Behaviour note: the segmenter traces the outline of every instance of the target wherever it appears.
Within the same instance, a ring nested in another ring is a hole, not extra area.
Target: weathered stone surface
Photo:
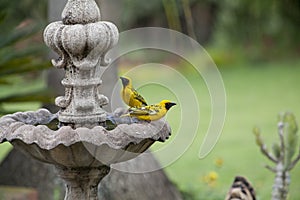
[[[101,67],[109,65],[109,60],[105,57],[108,51],[117,43],[119,34],[116,26],[109,22],[101,21],[100,12],[98,7],[94,0],[68,0],[62,14],[62,21],[57,21],[50,24],[44,29],[44,40],[46,44],[57,53],[59,57],[51,62],[57,68],[65,69],[65,78],[61,81],[65,88],[65,95],[56,97],[55,104],[61,108],[58,118],[61,123],[68,124],[72,124],[76,127],[91,127],[99,125],[105,121],[105,111],[101,108],[108,103],[108,98],[101,94],[99,88],[102,83],[101,76]]]
[[[44,162],[54,164],[58,169],[60,175],[66,182],[66,195],[65,199],[80,199],[84,198],[97,199],[97,186],[99,182],[110,170],[106,170],[110,164],[121,162],[135,157],[146,150],[153,142],[158,140],[163,141],[169,137],[170,131],[170,127],[162,119],[154,122],[141,122],[138,124],[120,124],[114,129],[109,131],[99,125],[91,129],[82,127],[73,130],[70,126],[64,126],[56,130],[51,130],[46,125],[37,125],[44,122],[47,123],[55,116],[45,109],[41,109],[35,112],[21,112],[0,118],[0,142],[7,141],[11,142],[15,147],[37,159]],[[82,192],[78,193],[78,185],[82,186]]]
[[[66,24],[82,24],[93,23],[101,20],[100,10],[94,0],[68,0],[68,1],[62,13],[62,19],[65,25]]]
[[[66,181],[66,193],[65,200],[84,199],[89,200],[97,200],[98,198],[97,194],[98,186],[99,183],[105,175],[106,176],[109,172],[110,168],[108,167],[94,168],[89,167],[87,168],[58,168],[58,173],[61,178]]]
[[[0,142],[7,141],[11,142],[14,146],[28,153],[37,159],[41,161],[57,165],[72,167],[97,166],[105,164],[109,164],[127,160],[137,156],[137,154],[146,150],[156,140],[164,141],[170,136],[170,127],[162,119],[154,122],[142,122],[138,124],[120,124],[114,129],[109,131],[101,126],[97,126],[91,129],[82,127],[73,130],[70,126],[64,126],[57,130],[52,130],[44,125],[32,125],[27,123],[29,122],[36,124],[40,122],[46,122],[53,118],[53,115],[45,109],[41,109],[35,112],[31,111],[9,115],[0,118]],[[36,116],[40,116],[38,121]]]

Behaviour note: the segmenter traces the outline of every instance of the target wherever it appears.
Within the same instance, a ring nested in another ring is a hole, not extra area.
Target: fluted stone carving
[[[44,32],[44,40],[47,46],[54,50],[60,57],[56,60],[52,60],[52,64],[56,67],[65,69],[65,78],[61,81],[65,88],[65,96],[56,97],[55,104],[61,108],[58,120],[64,124],[70,124],[76,126],[87,126],[91,127],[105,122],[105,113],[101,106],[108,104],[108,98],[100,93],[99,87],[102,83],[100,76],[100,68],[108,65],[109,63],[105,56],[108,51],[118,42],[118,30],[115,25],[109,22],[101,22],[100,11],[94,0],[69,0],[62,14],[62,21],[53,22],[47,26]]]

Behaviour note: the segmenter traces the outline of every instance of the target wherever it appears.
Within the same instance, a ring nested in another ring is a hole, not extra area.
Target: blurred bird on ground
[[[225,198],[225,200],[256,200],[256,194],[254,189],[250,183],[245,177],[241,176],[236,176],[231,187],[228,192]]]

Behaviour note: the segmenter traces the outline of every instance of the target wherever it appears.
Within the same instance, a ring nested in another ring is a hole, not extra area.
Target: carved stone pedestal
[[[98,200],[97,191],[98,193],[98,185],[101,180],[109,173],[110,169],[110,167],[106,166],[101,166],[103,167],[95,168],[65,168],[57,167],[57,170],[60,177],[65,181],[66,185],[66,191],[65,200],[84,199],[94,200]]]

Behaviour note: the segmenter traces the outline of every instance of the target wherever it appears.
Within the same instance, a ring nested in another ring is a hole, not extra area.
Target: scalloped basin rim
[[[68,126],[64,126],[59,129],[54,131],[43,125],[30,125],[16,121],[9,123],[7,129],[3,132],[3,127],[0,127],[0,142],[8,141],[19,140],[27,144],[35,144],[43,149],[50,150],[59,145],[69,146],[78,142],[86,142],[98,146],[106,144],[112,148],[117,149],[125,148],[127,146],[131,143],[137,144],[143,140],[148,139],[164,141],[168,138],[171,132],[168,124],[163,120],[159,120],[150,123],[146,122],[130,124],[120,124],[114,129],[109,131],[101,126],[97,126],[91,129],[84,127],[73,129]]]

